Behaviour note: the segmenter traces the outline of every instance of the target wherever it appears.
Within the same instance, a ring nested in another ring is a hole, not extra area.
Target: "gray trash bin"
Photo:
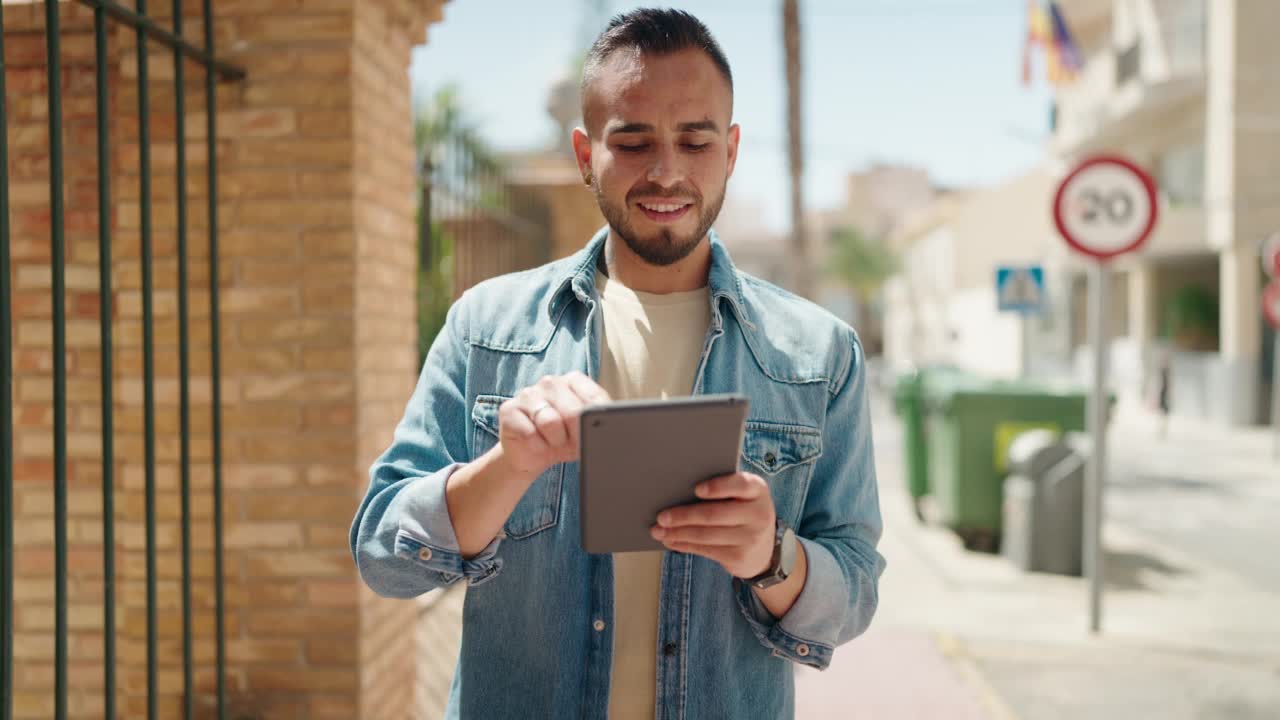
[[[1004,483],[1002,554],[1020,569],[1078,576],[1082,574],[1083,494],[1085,459],[1081,453],[1061,441],[1054,432],[1043,430],[1032,430],[1021,434],[1011,442],[1008,452],[1009,475]]]

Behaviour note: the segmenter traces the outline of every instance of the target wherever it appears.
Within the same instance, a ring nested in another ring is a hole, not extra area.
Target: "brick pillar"
[[[226,376],[238,380],[239,397],[226,397],[227,419],[229,585],[236,589],[236,678],[247,708],[274,718],[407,718],[412,713],[414,681],[413,603],[378,599],[362,587],[349,554],[346,532],[367,483],[367,467],[389,440],[416,377],[414,159],[407,70],[412,44],[422,41],[427,23],[440,17],[440,2],[380,0],[230,4],[219,19],[219,41],[250,76],[231,101],[222,125],[228,157],[223,180],[225,315]],[[288,12],[266,12],[273,5],[288,5]]]
[[[414,151],[408,68],[411,46],[423,40],[422,27],[440,17],[442,2],[412,3],[395,0],[357,0],[352,55],[352,140],[356,159],[346,192],[354,194],[354,231],[350,244],[354,283],[355,341],[353,356],[355,384],[354,414],[345,421],[354,425],[355,463],[352,485],[361,496],[367,485],[368,464],[387,446],[417,375],[416,320],[416,251]],[[410,718],[414,705],[417,613],[415,603],[379,599],[361,585],[352,599],[358,604],[361,623],[358,643],[348,646],[357,653],[361,718]]]

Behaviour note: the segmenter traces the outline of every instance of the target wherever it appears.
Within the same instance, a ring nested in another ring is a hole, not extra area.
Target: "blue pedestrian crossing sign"
[[[1038,314],[1045,308],[1045,289],[1043,268],[1039,266],[1023,266],[1019,267],[1001,266],[996,270],[996,292],[999,311],[1027,314]]]

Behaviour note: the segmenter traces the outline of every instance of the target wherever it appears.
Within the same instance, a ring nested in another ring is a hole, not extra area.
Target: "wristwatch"
[[[775,542],[771,561],[769,567],[762,573],[754,577],[745,579],[745,582],[758,589],[765,589],[784,582],[794,570],[798,548],[798,542],[793,530],[779,518],[776,522]]]

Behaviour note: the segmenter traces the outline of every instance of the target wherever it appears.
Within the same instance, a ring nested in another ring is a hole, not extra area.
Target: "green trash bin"
[[[895,386],[895,410],[902,422],[903,448],[907,489],[917,518],[922,520],[921,499],[928,494],[928,464],[922,401],[922,388],[923,372],[913,371],[899,376]]]
[[[1085,430],[1087,394],[1077,388],[1024,381],[997,381],[956,374],[928,375],[924,384],[925,431],[929,461],[929,487],[943,523],[961,536],[966,548],[991,552],[998,550],[1002,522],[1003,490],[1009,444],[1021,433],[1033,429],[1046,429],[1058,434]]]

